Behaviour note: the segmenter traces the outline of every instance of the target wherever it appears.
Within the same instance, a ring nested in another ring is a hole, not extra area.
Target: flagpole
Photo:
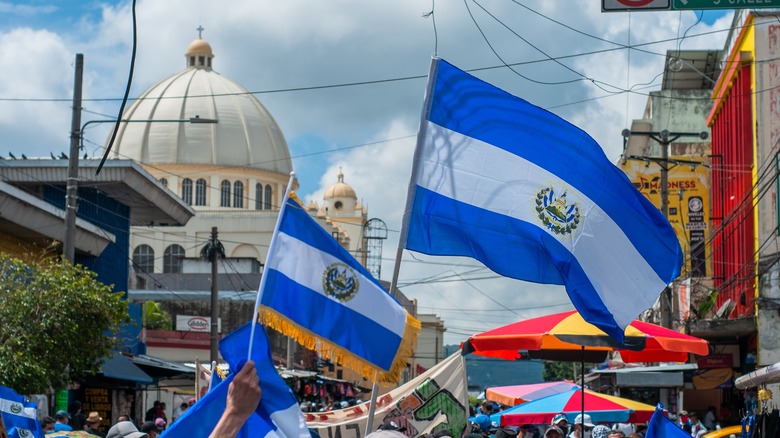
[[[375,372],[373,381],[371,398],[369,404],[369,409],[367,418],[366,429],[364,436],[366,436],[373,431],[373,421],[375,413],[376,407],[376,403],[378,390],[377,377]]]
[[[414,195],[418,158],[425,138],[426,120],[430,111],[433,91],[438,64],[438,58],[433,56],[429,72],[429,76],[417,140],[407,197],[407,203],[403,218],[401,230],[390,289],[390,295],[396,298],[397,285],[400,269],[400,264],[406,242],[410,217],[414,200]],[[378,388],[376,374],[375,376],[372,388],[372,396],[369,405],[369,409],[365,434],[367,435],[372,432],[373,426],[373,418],[375,413]]]
[[[271,240],[269,244],[268,256],[272,255],[274,249],[282,218],[286,209],[287,201],[291,192],[295,175],[295,173],[291,172],[287,187],[282,202],[277,220]],[[259,317],[259,309],[261,300],[267,277],[264,272],[261,278],[256,300],[250,334],[247,359],[251,358],[254,335]],[[266,266],[268,263],[268,257],[266,257]]]
[[[195,379],[195,396],[196,400],[200,400],[200,371],[201,373],[199,357],[195,357],[195,368],[196,372]]]

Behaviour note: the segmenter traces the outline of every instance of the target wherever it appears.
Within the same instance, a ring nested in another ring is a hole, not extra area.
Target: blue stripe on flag
[[[32,437],[39,438],[43,438],[44,435],[43,430],[37,418],[37,403],[33,402],[27,402],[24,397],[20,395],[8,387],[0,386],[0,413],[9,438],[17,438],[21,437],[28,438]]]
[[[400,368],[406,367],[401,359],[412,351],[407,345],[417,336],[408,331],[417,321],[407,317],[407,312],[352,255],[293,200],[287,200],[267,261],[259,298],[263,311],[270,311],[283,318],[288,328],[275,327],[281,331],[289,329],[295,332],[295,337],[303,336],[322,343],[321,352],[343,354],[357,371],[368,367],[386,375],[385,379],[396,379]],[[342,273],[344,278],[330,279],[330,274],[338,277]],[[347,265],[353,272],[342,266]]]
[[[280,225],[279,233],[285,233],[321,251],[329,254],[338,259],[363,275],[375,284],[380,289],[385,289],[356,259],[329,234],[311,218],[312,217],[293,200],[288,200],[285,215]]]
[[[256,411],[245,424],[238,436],[245,437],[263,437],[273,433],[278,437],[309,437],[309,433],[296,399],[290,388],[279,375],[273,363],[269,344],[263,327],[258,325],[253,340],[252,357],[259,377],[262,394],[261,401]],[[220,342],[220,352],[230,366],[230,375],[216,386],[189,409],[161,435],[163,438],[208,437],[224,411],[230,382],[241,368],[248,356],[248,352],[251,324],[246,324],[224,337]]]
[[[656,261],[652,265],[660,277],[668,277],[672,265],[678,264],[669,281],[677,277],[682,255],[676,235],[656,206],[638,192],[626,175],[609,161],[600,145],[585,132],[554,114],[478,79],[439,59],[429,121],[469,137],[478,139],[524,158],[551,172],[586,195],[619,224],[634,246],[650,261]]]
[[[666,417],[661,406],[657,406],[655,411],[649,422],[645,438],[691,438],[691,435],[686,432]]]
[[[267,270],[264,275],[268,275],[267,285],[285,293],[264,295],[262,304],[272,308],[288,317],[297,324],[316,334],[327,337],[330,341],[375,364],[384,369],[389,369],[395,357],[396,349],[381,346],[391,346],[400,344],[401,337],[367,317],[321,294],[303,286],[275,270]],[[291,295],[296,297],[295,301],[290,299]],[[328,318],[321,318],[325,314]],[[316,313],[310,310],[317,309]]]
[[[674,231],[663,216],[607,158],[600,146],[585,132],[556,116],[472,76],[437,58],[433,61],[427,98],[416,151],[401,243],[401,247],[433,255],[471,256],[501,275],[532,282],[565,285],[570,298],[583,318],[622,343],[624,329],[638,314],[653,304],[663,287],[679,275],[682,253]]]

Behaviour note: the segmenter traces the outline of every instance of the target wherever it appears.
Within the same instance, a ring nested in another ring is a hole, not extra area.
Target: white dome
[[[151,87],[129,106],[122,118],[126,120],[153,120],[153,122],[122,123],[111,152],[111,158],[129,158],[145,164],[201,164],[227,166],[242,166],[261,169],[288,175],[292,170],[289,150],[281,130],[272,116],[258,100],[239,84],[211,69],[212,54],[210,44],[199,38],[189,45],[186,55],[188,67]],[[163,122],[163,120],[188,120],[195,117],[218,120],[217,124],[178,122]]]

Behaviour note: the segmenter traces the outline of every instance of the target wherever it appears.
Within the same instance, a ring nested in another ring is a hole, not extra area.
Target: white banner
[[[377,428],[386,422],[392,421],[407,429],[401,433],[407,436],[412,437],[442,429],[448,429],[454,436],[460,437],[468,428],[468,400],[465,364],[459,351],[404,385],[378,397],[373,423],[373,427]],[[369,401],[358,405],[336,411],[304,413],[308,426],[318,432],[322,438],[359,438],[365,436],[369,407]]]

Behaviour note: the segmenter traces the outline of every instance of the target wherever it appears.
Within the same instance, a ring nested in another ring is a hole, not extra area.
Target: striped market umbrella
[[[514,360],[523,357],[565,361],[583,361],[597,363],[605,361],[609,351],[619,351],[624,362],[686,362],[689,354],[708,355],[709,349],[707,341],[650,323],[634,320],[625,331],[625,344],[621,345],[595,326],[585,321],[577,311],[568,311],[517,322],[471,336],[462,346],[463,354],[473,353],[479,355]]]
[[[485,399],[500,403],[507,406],[513,406],[535,400],[552,395],[566,392],[577,385],[572,382],[566,381],[559,381],[555,382],[547,382],[532,384],[517,385],[488,388],[485,392]]]
[[[584,402],[584,413],[590,415],[594,423],[635,422],[642,423],[648,421],[652,416],[655,410],[655,406],[619,397],[599,393],[575,386],[568,391],[521,404],[490,417],[501,426],[513,426],[531,424],[550,424],[554,416],[559,413],[566,415],[568,422],[573,425],[576,416],[583,412],[583,400]]]

